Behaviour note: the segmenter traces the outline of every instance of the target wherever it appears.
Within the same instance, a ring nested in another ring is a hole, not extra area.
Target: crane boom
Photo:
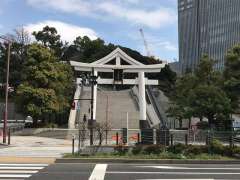
[[[148,45],[148,44],[145,38],[144,34],[143,29],[139,29],[141,35],[143,39],[146,52],[148,57],[152,56],[151,55]]]

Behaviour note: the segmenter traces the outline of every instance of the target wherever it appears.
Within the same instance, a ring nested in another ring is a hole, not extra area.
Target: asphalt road
[[[199,165],[180,165],[168,164],[164,165],[148,164],[93,164],[68,163],[56,163],[48,166],[41,170],[37,173],[32,175],[29,179],[32,180],[168,180],[223,180],[227,180],[240,179],[240,165],[213,165],[209,164]]]

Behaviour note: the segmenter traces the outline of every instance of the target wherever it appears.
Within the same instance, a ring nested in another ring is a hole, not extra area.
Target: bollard
[[[11,130],[9,128],[8,133],[8,145],[10,145],[11,141],[10,143],[11,137]]]
[[[117,131],[116,136],[116,145],[118,145],[119,144],[118,139],[119,141],[118,133]]]
[[[230,148],[233,148],[233,138],[232,134],[229,138],[229,144]]]
[[[75,150],[74,144],[75,146],[75,139],[73,135],[72,140],[72,154],[73,156],[75,151],[74,148]]]
[[[171,146],[173,146],[173,135],[172,133],[170,137],[171,139]]]
[[[153,144],[157,144],[157,134],[156,129],[153,129]]]
[[[107,146],[108,142],[108,131],[106,129],[105,136],[106,134],[105,143]]]
[[[185,134],[185,145],[188,145],[188,134]]]
[[[102,133],[100,133],[99,136],[99,144],[101,147],[102,143]]]
[[[137,136],[137,143],[140,144],[140,133],[138,133]]]

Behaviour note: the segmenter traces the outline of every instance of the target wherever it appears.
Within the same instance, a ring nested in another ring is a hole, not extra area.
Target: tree
[[[23,62],[25,61],[28,44],[30,43],[30,37],[27,31],[26,32],[23,28],[19,28],[14,30],[14,33],[5,35],[7,38],[12,40],[11,51],[10,63],[9,74],[10,72],[9,79],[9,85],[15,89],[16,89],[19,84],[21,83],[21,78],[23,66]],[[0,83],[5,83],[6,75],[6,65],[7,53],[8,45],[5,43],[0,43]],[[15,93],[11,93],[11,97],[13,94]]]
[[[52,51],[39,44],[31,44],[28,49],[27,56],[27,60],[24,64],[23,75],[24,73],[22,84],[18,87],[17,92],[17,96],[18,104],[22,106],[23,112],[27,115],[31,115],[35,121],[35,126],[37,122],[37,119],[45,117],[45,114],[54,113],[59,113],[69,108],[69,103],[71,96],[72,90],[73,74],[71,69],[69,65],[59,62]]]
[[[230,98],[232,107],[235,112],[238,110],[240,101],[240,59],[240,45],[237,45],[228,51],[228,52],[226,56],[225,66],[224,75],[225,84],[224,82],[224,88],[226,92]]]
[[[55,55],[59,58],[61,58],[63,54],[64,46],[60,36],[57,31],[54,27],[45,26],[42,31],[38,31],[38,32],[35,31],[32,33],[37,41],[39,42],[45,47],[49,48],[54,51]]]
[[[176,73],[172,71],[169,65],[166,65],[163,69],[162,68],[160,72],[157,76],[158,81],[159,79],[159,86],[162,91],[168,96],[170,96],[173,91],[174,91],[175,85],[177,78],[177,77]]]
[[[209,127],[211,127],[214,125],[220,124],[220,122],[224,121],[225,128],[228,128],[230,123],[230,115],[232,111],[231,106],[231,100],[223,90],[223,86],[224,82],[221,73],[214,70],[214,61],[210,59],[205,55],[201,60],[197,68],[193,73],[189,73],[179,78],[176,83],[176,87],[174,95],[171,98],[173,105],[169,110],[171,116],[179,119],[184,118],[189,118],[189,125],[191,117],[196,117],[200,119],[206,118],[208,119]]]
[[[188,119],[189,128],[190,128],[191,122],[191,117],[193,116],[193,112],[192,108],[189,103],[190,99],[189,100],[189,95],[194,88],[195,88],[197,84],[197,80],[195,76],[193,74],[189,73],[179,78],[178,78],[175,84],[175,87],[170,97],[171,103],[171,105],[167,111],[168,116],[171,117],[175,118],[179,121],[180,127],[181,128],[182,121],[185,119]]]
[[[159,62],[153,58],[146,57],[141,55],[140,53],[129,48],[124,47],[115,45],[110,43],[106,45],[105,41],[99,38],[95,40],[91,40],[90,38],[86,36],[82,37],[78,36],[73,43],[73,45],[70,45],[66,50],[64,54],[64,59],[67,60],[82,61],[80,62],[90,63],[97,60],[102,58],[110,53],[115,49],[119,47],[126,53],[133,58],[140,62],[144,64],[155,64]]]
[[[226,94],[222,89],[213,85],[200,85],[192,91],[189,95],[190,105],[192,109],[193,115],[194,116],[199,118],[204,117],[208,119],[209,127],[213,127],[215,124],[215,126],[222,123],[218,122],[224,120],[229,122],[224,123],[224,125],[230,124],[231,105],[231,101]],[[223,129],[224,129],[224,127],[218,127]],[[230,128],[228,127],[230,126],[226,127],[226,128]]]

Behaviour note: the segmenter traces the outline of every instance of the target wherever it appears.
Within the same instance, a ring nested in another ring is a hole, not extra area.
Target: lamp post
[[[97,83],[97,76],[94,75],[94,68],[92,68],[91,75],[89,81],[90,79],[91,89],[91,112],[90,127],[90,145],[93,145],[93,129],[95,125],[94,120],[93,113],[94,109],[93,105],[94,107],[93,103],[94,105],[94,87]]]
[[[6,79],[5,94],[5,106],[4,117],[3,132],[3,143],[6,143],[7,127],[8,110],[8,97],[9,81],[9,71],[10,57],[11,41],[8,39],[4,37],[0,36],[0,39],[2,39],[8,42],[8,47],[7,60],[7,64]]]

